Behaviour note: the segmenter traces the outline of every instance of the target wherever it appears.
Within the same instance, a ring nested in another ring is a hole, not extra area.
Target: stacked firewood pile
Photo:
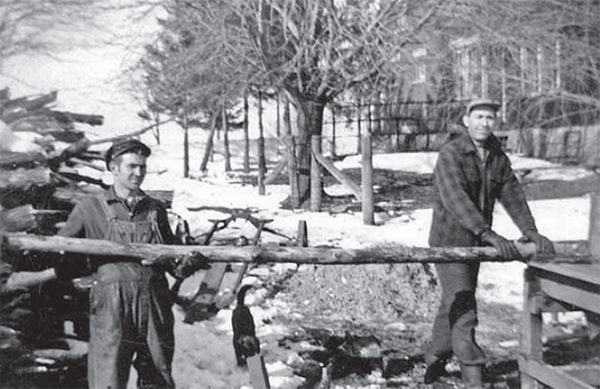
[[[79,175],[77,168],[84,167],[103,171],[102,153],[89,151],[90,142],[77,126],[102,125],[104,117],[96,115],[84,115],[50,109],[56,103],[57,93],[11,99],[9,89],[0,90],[0,230],[11,232],[23,231],[40,235],[54,235],[65,220],[79,197],[89,191],[97,191],[105,185],[100,180]],[[84,258],[73,258],[47,253],[31,253],[13,250],[3,244],[0,259],[0,387],[85,387],[85,358],[87,347],[87,290],[51,277],[46,278],[58,261],[68,260],[85,267]]]

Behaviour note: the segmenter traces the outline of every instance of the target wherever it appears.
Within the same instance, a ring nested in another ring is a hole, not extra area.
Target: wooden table
[[[592,389],[600,387],[600,366],[596,365],[556,367],[545,364],[542,358],[543,345],[542,336],[542,312],[571,311],[589,311],[600,315],[600,263],[588,264],[541,264],[531,263],[525,271],[524,305],[523,314],[523,330],[519,363],[521,375],[521,389],[542,388],[542,384],[557,389]]]

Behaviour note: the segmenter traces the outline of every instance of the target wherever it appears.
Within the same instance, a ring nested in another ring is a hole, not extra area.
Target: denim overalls
[[[109,388],[114,389],[126,388],[132,360],[138,374],[138,387],[149,388],[175,388],[171,372],[174,347],[172,300],[165,275],[129,258],[110,258],[110,262],[100,264],[95,275],[90,297],[90,338],[88,360],[88,378],[90,388],[97,389]],[[157,224],[156,210],[149,210],[147,220],[134,222],[119,220],[106,195],[96,197],[109,223],[104,240],[120,243],[163,243]]]

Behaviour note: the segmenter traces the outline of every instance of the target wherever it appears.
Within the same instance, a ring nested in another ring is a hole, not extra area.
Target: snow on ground
[[[346,248],[358,248],[381,244],[397,244],[426,247],[432,210],[423,209],[393,216],[376,226],[364,226],[361,213],[331,215],[325,212],[279,210],[279,203],[287,197],[288,186],[268,186],[266,195],[259,197],[257,188],[230,182],[222,172],[222,162],[218,157],[208,168],[213,172],[203,176],[192,168],[191,175],[198,178],[182,179],[182,154],[179,140],[173,139],[153,148],[153,155],[150,159],[149,173],[145,185],[146,189],[174,190],[173,211],[187,219],[195,236],[207,231],[211,225],[207,220],[224,218],[228,215],[215,211],[192,211],[188,208],[207,206],[220,206],[232,208],[249,208],[257,211],[257,217],[275,219],[268,226],[290,237],[295,236],[300,219],[307,221],[310,246],[329,245]],[[174,376],[179,388],[251,388],[247,371],[234,367],[234,356],[230,341],[232,335],[229,323],[231,311],[224,309],[212,320],[189,325],[183,323],[183,314],[176,308],[176,336],[177,344],[174,363]],[[554,241],[587,239],[589,219],[589,196],[566,199],[529,202],[540,231]],[[506,303],[521,309],[524,264],[518,262],[482,264],[478,298],[485,301]],[[419,173],[432,173],[437,153],[374,154],[374,166],[379,169],[400,170]],[[263,323],[276,312],[287,308],[275,299],[255,306],[250,300],[264,350],[279,350],[268,345],[286,334],[286,329]],[[568,180],[587,174],[583,169],[565,168],[543,161],[511,155],[514,169],[542,169],[533,171],[553,171],[552,175],[530,175],[539,179],[561,179]],[[295,388],[301,381],[284,362],[288,359],[282,350],[282,355],[268,355],[269,359],[279,361],[267,364],[271,386],[275,388]],[[502,208],[497,206],[493,228],[510,239],[517,239],[521,236]],[[254,228],[244,221],[238,221],[222,233],[227,234],[252,236]],[[339,168],[360,167],[360,157],[348,157],[337,164]],[[263,243],[271,241],[280,242],[283,238],[264,233],[261,238]],[[193,161],[190,166],[198,166],[200,153],[191,152]],[[200,148],[201,140],[191,140],[192,150]]]

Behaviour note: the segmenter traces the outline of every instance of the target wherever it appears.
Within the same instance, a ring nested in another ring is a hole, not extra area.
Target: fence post
[[[362,205],[363,223],[366,225],[374,225],[374,210],[373,187],[373,176],[372,153],[372,143],[371,134],[368,132],[362,139],[362,167],[361,171],[362,175]]]
[[[322,186],[321,177],[321,167],[316,158],[314,154],[321,154],[321,137],[317,135],[312,135],[311,140],[312,153],[311,154],[311,180],[310,207],[311,211],[315,212],[319,212],[321,209]]]
[[[298,247],[308,247],[308,245],[307,224],[305,220],[300,220],[298,224],[297,238],[297,242],[296,243]]]
[[[335,108],[333,104],[331,105],[332,125],[332,133],[331,148],[330,152],[331,152],[332,159],[334,159],[336,155],[336,127],[335,112]]]

